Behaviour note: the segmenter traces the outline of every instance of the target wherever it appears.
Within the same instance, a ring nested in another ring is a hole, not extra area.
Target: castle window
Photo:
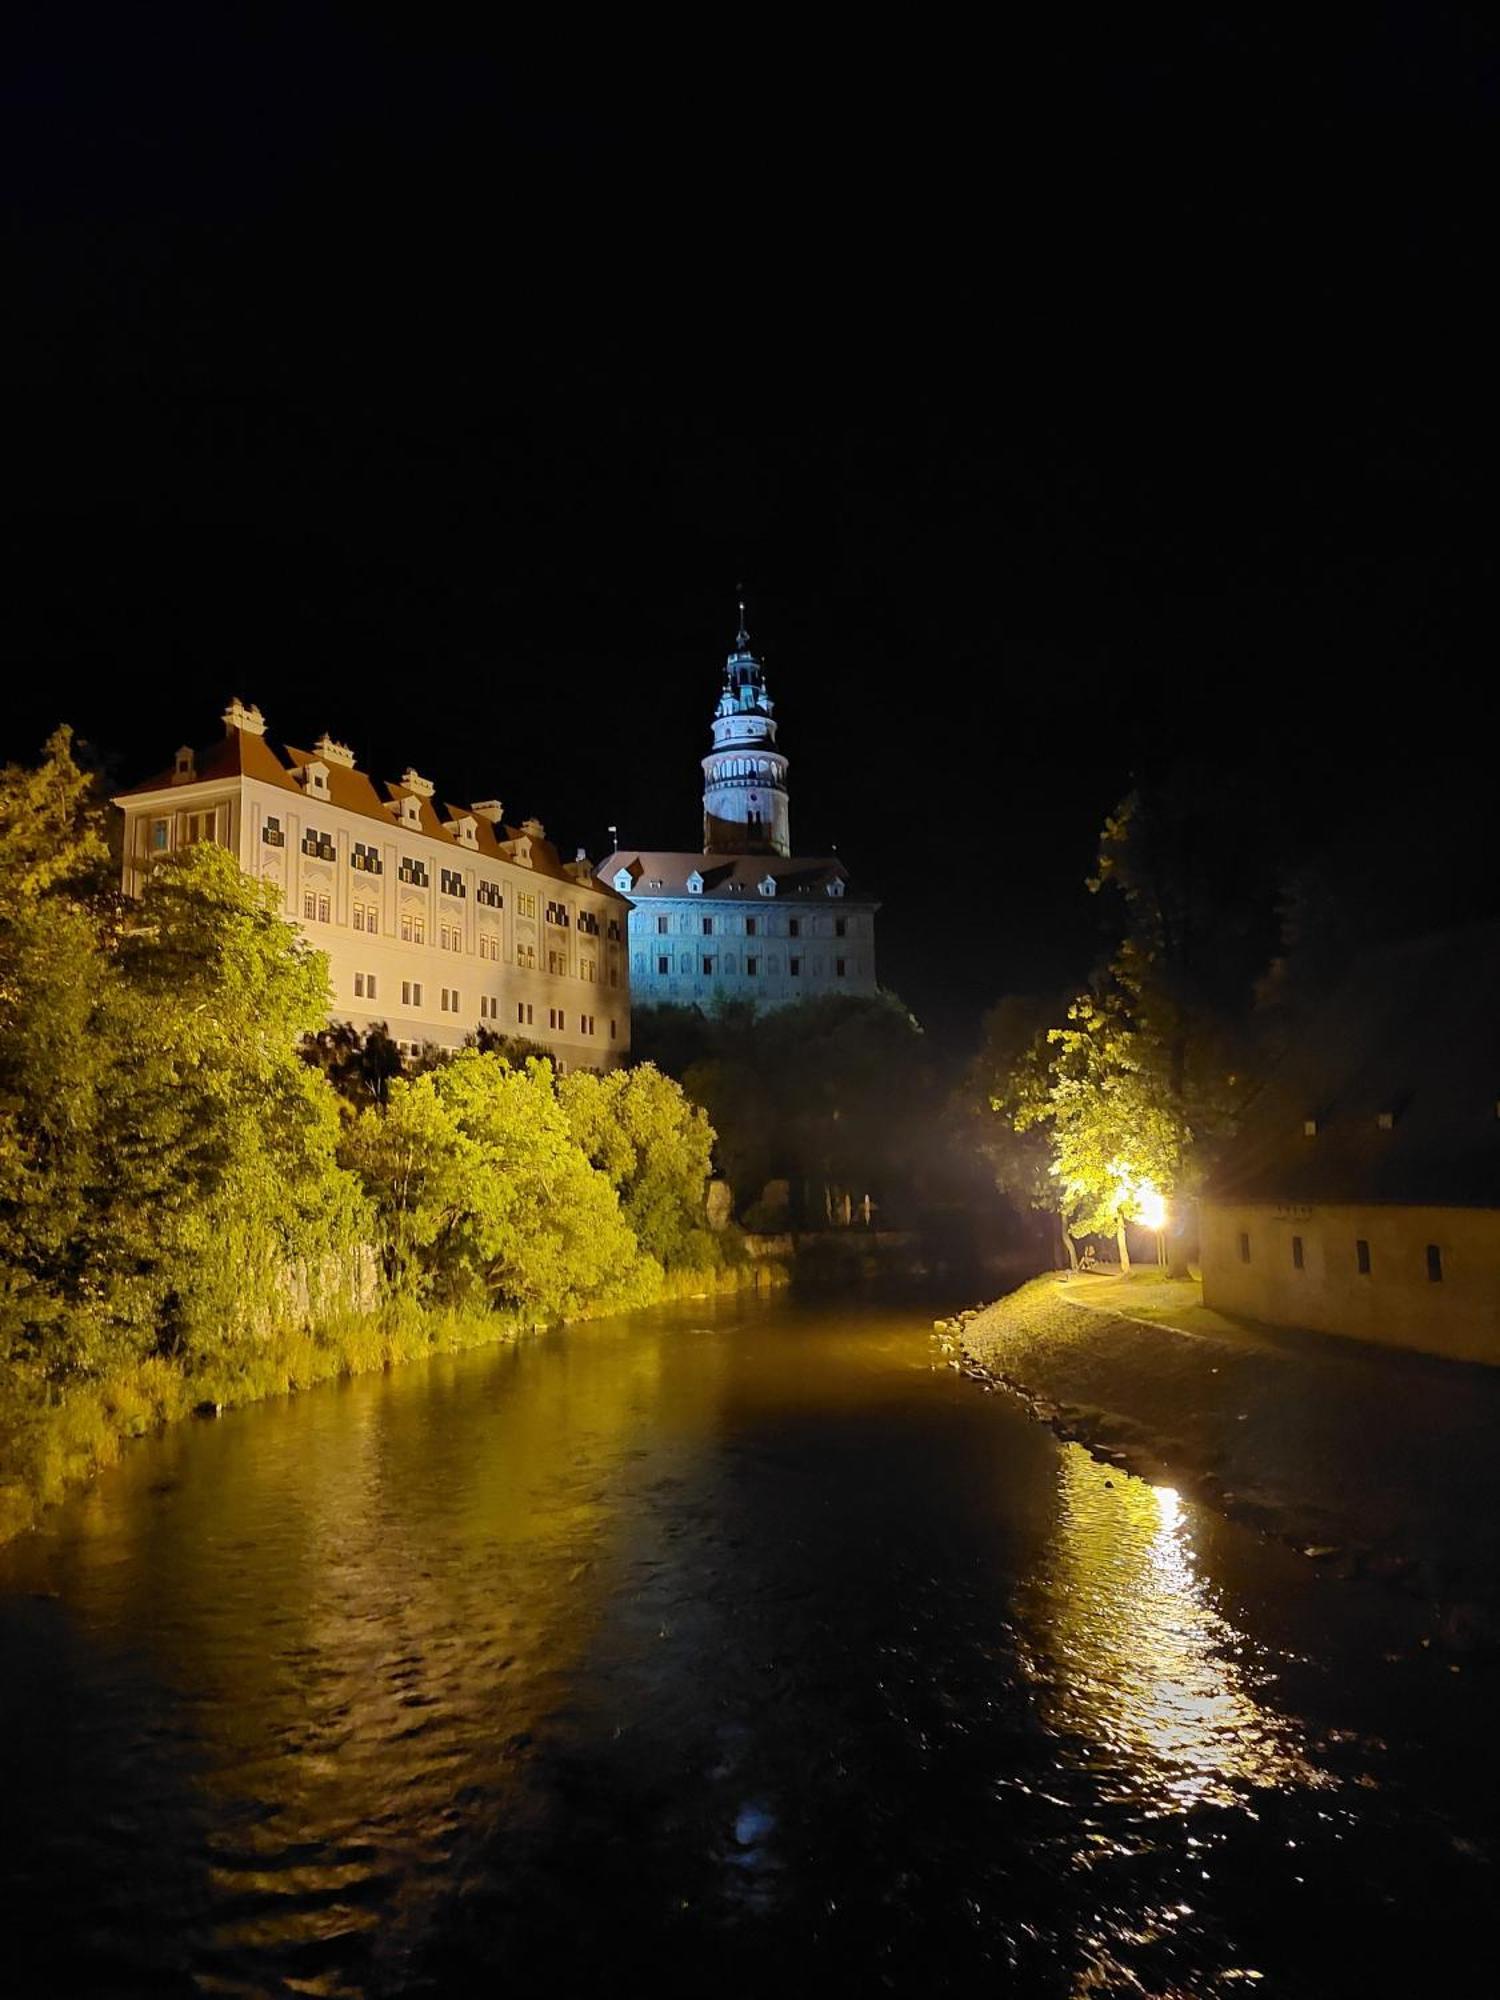
[[[1239,1257],[1241,1262],[1247,1264],[1251,1261],[1250,1237],[1248,1232],[1239,1232]]]
[[[330,899],[327,894],[306,890],[303,897],[303,919],[327,923],[330,919]]]
[[[669,957],[665,955],[659,955],[656,962],[658,976],[668,976],[670,969]]]
[[[701,921],[701,933],[705,936],[711,936],[713,933],[713,921],[712,917],[704,917]]]
[[[790,976],[800,976],[801,970],[801,961],[800,957],[791,957],[789,960],[789,972]]]
[[[1305,1268],[1303,1238],[1299,1235],[1294,1235],[1291,1240],[1292,1263],[1294,1268],[1300,1271]]]
[[[400,918],[400,933],[401,941],[420,945],[425,943],[425,917],[422,913],[403,909]]]
[[[150,834],[150,848],[153,853],[166,853],[170,846],[170,821],[165,818],[158,818],[151,821]]]
[[[695,895],[701,893],[704,885],[703,878],[700,873],[694,871],[687,877],[686,886],[689,893]]]
[[[834,877],[827,885],[827,893],[832,896],[841,897],[845,892],[845,884],[842,878]]]
[[[745,919],[744,930],[745,935],[752,937],[757,935],[757,920],[753,917],[749,917]]]
[[[617,1022],[612,1016],[609,1023],[610,1040],[617,1040]]]
[[[617,890],[623,893],[628,893],[633,886],[632,879],[628,870],[622,869],[614,876],[614,885]]]
[[[842,917],[835,919],[834,932],[837,937],[845,937],[847,929],[847,920]]]
[[[430,886],[430,876],[425,863],[419,859],[411,857],[403,857],[399,864],[398,877],[401,882],[424,888]]]
[[[496,883],[481,880],[476,887],[476,901],[478,905],[499,910],[504,907],[504,895]]]
[[[335,858],[335,850],[332,838],[309,827],[304,833],[301,843],[301,851],[307,856],[332,862]]]
[[[518,899],[518,912],[521,917],[535,919],[537,912],[537,899],[534,893],[522,893]]]
[[[791,917],[788,923],[788,935],[793,938],[800,937],[801,932],[800,921],[797,917]]]
[[[656,919],[656,930],[658,935],[668,935],[670,924],[669,916],[659,915]]]
[[[606,926],[606,936],[608,941],[620,942],[622,938],[621,928],[618,920],[610,918]]]
[[[755,976],[758,972],[758,957],[754,956],[748,956],[745,961],[745,969],[748,976]]]
[[[1425,1249],[1426,1271],[1429,1282],[1442,1282],[1444,1274],[1441,1246],[1434,1244],[1428,1244]]]
[[[286,843],[279,816],[267,816],[262,829],[262,840],[264,844],[275,847],[282,847]],[[155,823],[165,828],[165,822]]]
[[[768,875],[758,883],[759,892],[764,896],[774,896],[776,892],[776,881]]]
[[[440,892],[456,898],[463,898],[466,894],[466,888],[461,871],[445,868],[440,870]]]
[[[835,959],[835,973],[837,977],[841,978],[846,976],[846,960],[842,958]]]
[[[373,904],[357,902],[352,907],[352,923],[354,930],[374,935],[379,929],[379,918],[378,907]]]
[[[373,973],[355,972],[354,977],[354,992],[356,997],[372,1000],[377,997],[377,979]]]
[[[516,1013],[517,1025],[530,1025],[533,1020],[533,1003],[517,1002]]]
[[[422,1002],[422,986],[420,982],[402,981],[402,1005],[421,1007]]]
[[[1371,1257],[1369,1241],[1363,1239],[1357,1239],[1355,1244],[1357,1272],[1361,1275],[1371,1275]]]
[[[355,842],[351,850],[350,865],[353,870],[378,875],[383,874],[383,862],[377,848],[366,843]]]
[[[713,955],[705,955],[702,960],[702,972],[704,977],[710,977],[714,975],[716,961]]]

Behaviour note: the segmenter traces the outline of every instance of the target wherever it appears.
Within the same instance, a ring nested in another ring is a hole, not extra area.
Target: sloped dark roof
[[[1489,921],[1373,952],[1357,961],[1339,990],[1309,1022],[1243,1114],[1240,1131],[1207,1189],[1209,1200],[1395,1203],[1440,1206],[1500,1207],[1500,922]]]
[[[702,877],[703,887],[697,894],[704,900],[743,900],[758,896],[759,881],[768,876],[776,881],[778,898],[824,897],[831,902],[842,899],[828,895],[829,882],[838,881],[846,885],[842,901],[873,907],[871,899],[848,888],[848,872],[838,857],[805,857],[768,854],[727,854],[631,850],[619,850],[597,865],[598,879],[611,884],[622,869],[630,875],[633,886],[626,894],[635,898],[688,896],[687,879],[695,873]]]
[[[328,803],[390,828],[400,825],[399,802],[410,794],[419,798],[419,826],[413,830],[458,849],[511,861],[516,843],[525,839],[531,872],[623,902],[609,879],[596,879],[565,864],[551,841],[509,825],[499,829],[483,814],[474,815],[470,808],[447,805],[445,819],[429,798],[393,781],[382,785],[386,797],[365,772],[300,748],[287,745],[285,764],[261,734],[232,726],[225,735],[196,753],[191,783],[198,784],[242,776],[273,784],[304,798],[315,811],[320,798],[306,790],[304,773],[310,763],[322,763],[327,773]],[[114,794],[114,802],[182,787],[173,767],[146,783]],[[475,845],[472,850],[458,839],[457,820],[471,816],[476,819]]]

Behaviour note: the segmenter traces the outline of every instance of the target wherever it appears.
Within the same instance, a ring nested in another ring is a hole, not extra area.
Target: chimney
[[[230,700],[221,717],[228,735],[238,730],[257,736],[264,736],[266,727],[265,720],[257,705],[246,706],[237,697]]]
[[[434,782],[421,776],[409,765],[403,773],[400,781],[403,787],[422,798],[429,799],[433,796],[435,789]]]
[[[534,840],[545,840],[545,830],[543,824],[533,816],[521,822],[521,831]]]
[[[502,824],[503,809],[501,800],[496,799],[471,803],[470,810],[476,817],[487,821],[493,825],[498,826]]]
[[[351,769],[355,768],[355,757],[351,748],[333,739],[326,732],[318,738],[314,747],[317,754],[325,763]]]

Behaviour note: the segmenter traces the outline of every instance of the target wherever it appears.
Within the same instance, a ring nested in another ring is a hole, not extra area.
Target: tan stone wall
[[[1467,1360],[1500,1363],[1500,1210],[1309,1204],[1235,1205],[1204,1202],[1201,1223],[1204,1304],[1216,1309],[1277,1325],[1294,1326]],[[1428,1245],[1441,1253],[1441,1281],[1428,1277]],[[1358,1272],[1357,1245],[1361,1239],[1370,1247],[1369,1275]],[[1293,1238],[1302,1239],[1302,1269],[1294,1261]],[[1240,1234],[1249,1237],[1249,1262],[1241,1257]]]

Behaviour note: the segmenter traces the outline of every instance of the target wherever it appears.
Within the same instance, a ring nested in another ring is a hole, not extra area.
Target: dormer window
[[[309,792],[323,798],[328,797],[328,768],[324,763],[314,761],[306,765],[306,784]]]
[[[182,746],[176,751],[174,763],[174,781],[192,781],[195,776],[194,752],[190,746]]]
[[[477,845],[477,823],[473,818],[464,816],[459,818],[453,822],[455,837],[459,844],[474,849]]]
[[[400,800],[400,815],[402,824],[413,829],[421,829],[421,803],[417,796],[409,794]]]
[[[531,842],[530,838],[523,835],[513,843],[511,858],[520,865],[529,867],[532,865]]]
[[[768,875],[761,879],[757,886],[760,894],[770,898],[776,894],[777,886],[775,879]]]
[[[701,894],[704,886],[704,879],[698,871],[694,870],[686,879],[686,886],[689,893],[694,895]]]
[[[845,892],[846,884],[842,878],[834,877],[827,885],[827,894],[833,897],[842,897]]]
[[[628,893],[632,887],[632,879],[628,869],[620,869],[613,878],[613,885],[616,890],[622,893]]]

